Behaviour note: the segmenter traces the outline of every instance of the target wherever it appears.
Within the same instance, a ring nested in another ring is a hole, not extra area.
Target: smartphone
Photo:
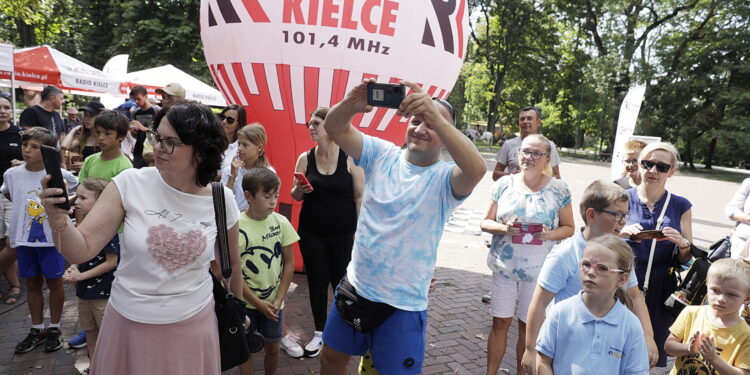
[[[367,104],[373,106],[398,109],[405,96],[405,86],[398,84],[374,83],[372,82],[367,85]]]
[[[646,230],[630,236],[631,241],[632,240],[640,240],[657,239],[665,237],[662,231],[660,230]]]
[[[512,243],[517,244],[521,244],[542,245],[543,241],[539,239],[533,237],[533,233],[539,232],[543,231],[543,224],[535,223],[530,223],[514,222],[512,226],[521,229],[521,233],[511,236]]]
[[[69,210],[71,206],[68,197],[66,183],[61,172],[59,152],[56,148],[45,145],[41,145],[41,151],[47,175],[53,176],[48,183],[48,187],[55,188],[59,188],[63,189],[63,194],[55,197],[64,197],[66,201],[55,205],[65,210]]]
[[[303,185],[307,185],[311,187],[312,190],[312,186],[304,174],[298,172],[294,172],[294,176],[300,181],[301,181]]]

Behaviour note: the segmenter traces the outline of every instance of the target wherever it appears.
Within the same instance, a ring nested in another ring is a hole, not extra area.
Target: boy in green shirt
[[[249,208],[239,219],[241,263],[244,282],[243,289],[243,297],[248,303],[247,313],[255,329],[264,336],[265,346],[264,366],[266,375],[275,374],[278,365],[282,330],[281,323],[285,297],[293,276],[294,268],[294,259],[292,244],[298,241],[299,237],[287,219],[274,211],[279,195],[280,180],[274,172],[266,168],[252,168],[245,175],[242,182],[245,197],[249,204]],[[242,375],[254,374],[253,356],[239,367]]]
[[[125,169],[133,167],[131,163],[128,159],[121,151],[120,144],[127,134],[129,125],[126,117],[115,111],[104,111],[95,119],[95,133],[97,144],[101,151],[86,158],[78,175],[80,183],[88,177],[100,177],[111,181],[111,179]]]

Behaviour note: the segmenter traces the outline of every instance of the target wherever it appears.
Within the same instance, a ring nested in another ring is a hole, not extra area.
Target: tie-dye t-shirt
[[[519,175],[509,175],[501,178],[494,183],[491,194],[491,199],[497,202],[496,220],[502,223],[517,217],[519,222],[544,224],[551,229],[555,229],[559,223],[558,211],[562,208],[571,203],[571,194],[566,183],[561,180],[553,178],[540,190],[536,192],[521,191],[514,183],[514,177]],[[491,247],[488,257],[488,266],[494,272],[513,280],[526,281],[535,281],[540,271],[546,255],[555,244],[555,241],[545,241],[540,245],[512,243],[512,238],[508,235],[493,235]]]
[[[465,198],[457,199],[452,195],[450,176],[456,163],[441,161],[427,167],[420,167],[407,162],[403,152],[392,143],[363,134],[363,144],[360,159],[354,162],[365,170],[366,181],[363,200],[360,212],[351,261],[347,269],[349,279],[359,294],[370,300],[386,303],[400,309],[410,311],[427,310],[427,295],[436,260],[437,247],[445,225],[451,213]]]

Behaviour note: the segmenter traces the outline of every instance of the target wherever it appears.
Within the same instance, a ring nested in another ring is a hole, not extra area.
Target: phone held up
[[[398,109],[405,96],[405,86],[398,84],[376,83],[372,82],[367,85],[367,103],[372,106]]]
[[[41,151],[46,172],[46,173],[52,177],[48,183],[48,187],[53,188],[58,188],[63,189],[63,194],[54,197],[65,197],[65,202],[56,204],[56,206],[65,210],[69,210],[71,206],[68,198],[66,184],[61,172],[59,152],[56,148],[45,145],[41,145]]]
[[[540,245],[544,244],[542,240],[533,237],[533,233],[542,232],[544,228],[543,224],[535,223],[530,223],[514,222],[513,227],[519,228],[521,232],[519,234],[511,236],[511,242],[515,244],[521,244]]]
[[[309,181],[304,174],[298,172],[294,172],[294,176],[304,185],[310,186],[312,192],[313,188]]]

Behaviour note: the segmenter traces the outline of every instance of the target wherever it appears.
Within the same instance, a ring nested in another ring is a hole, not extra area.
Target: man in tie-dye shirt
[[[347,278],[358,294],[366,299],[387,304],[396,308],[385,321],[371,332],[365,333],[357,331],[345,322],[333,304],[324,329],[321,374],[344,374],[346,365],[351,355],[362,355],[369,349],[378,372],[386,374],[421,374],[425,347],[427,296],[435,265],[438,243],[450,214],[470,193],[486,172],[484,161],[473,143],[455,128],[453,109],[446,100],[432,98],[414,83],[402,82],[412,92],[401,103],[398,114],[411,118],[406,130],[406,148],[402,150],[389,142],[364,134],[349,123],[357,113],[373,110],[367,103],[367,84],[374,80],[368,80],[354,88],[343,101],[330,109],[324,124],[326,131],[344,151],[355,159],[355,163],[364,169],[366,177],[365,191],[357,227],[351,261],[347,269]],[[441,151],[445,148],[455,162],[441,161]]]

